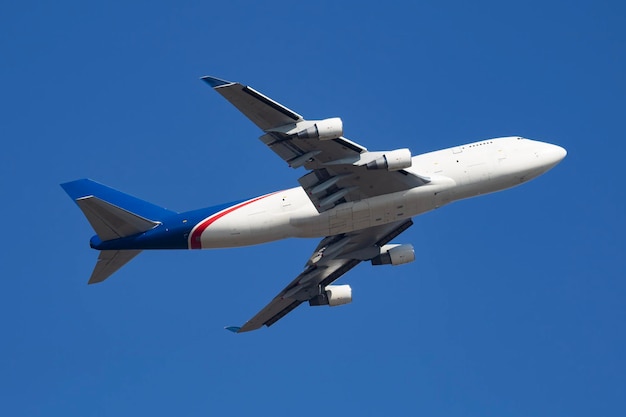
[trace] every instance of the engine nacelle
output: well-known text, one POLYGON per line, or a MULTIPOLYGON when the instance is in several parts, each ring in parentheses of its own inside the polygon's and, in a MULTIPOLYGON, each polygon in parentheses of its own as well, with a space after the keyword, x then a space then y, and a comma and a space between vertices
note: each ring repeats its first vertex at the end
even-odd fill
POLYGON ((352 291, 350 285, 329 285, 325 287, 329 307, 330 306, 336 306, 341 305, 348 304, 352 302, 352 291))
POLYGON ((385 169, 389 171, 396 171, 411 167, 412 163, 412 158, 410 150, 406 148, 387 152, 384 152, 383 156, 378 158, 371 162, 367 163, 367 169, 385 169))
POLYGON ((343 124, 341 118, 331 118, 312 122, 312 125, 304 129, 297 132, 297 137, 301 139, 308 139, 329 140, 338 138, 343 135, 343 124))
POLYGON ((386 245, 381 248, 381 253, 371 260, 372 265, 399 265, 409 263, 415 261, 415 254, 413 246, 410 244, 399 245, 395 244, 393 245, 386 245))

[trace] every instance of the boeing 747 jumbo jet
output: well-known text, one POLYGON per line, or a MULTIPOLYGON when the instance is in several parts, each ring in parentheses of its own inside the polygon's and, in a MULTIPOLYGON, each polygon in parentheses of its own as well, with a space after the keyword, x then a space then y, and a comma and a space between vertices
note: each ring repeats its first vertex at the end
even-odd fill
POLYGON ((413 245, 390 243, 413 224, 411 218, 455 201, 510 188, 535 178, 557 165, 567 155, 563 147, 519 137, 503 137, 476 142, 415 156, 407 148, 385 151, 372 151, 343 137, 342 119, 309 120, 248 86, 207 76, 202 79, 229 101, 265 133, 259 139, 294 169, 302 168, 307 172, 300 178, 298 187, 218 206, 180 213, 162 208, 87 179, 76 180, 61 185, 81 209, 96 233, 90 242, 91 247, 101 252, 89 281, 90 284, 102 282, 145 249, 203 249, 248 246, 288 238, 323 238, 308 259, 303 271, 258 313, 241 327, 228 327, 233 332, 245 332, 272 325, 301 304, 338 306, 352 302, 352 291, 349 285, 332 285, 337 279, 363 261, 370 261, 372 265, 398 265, 415 261, 413 245))

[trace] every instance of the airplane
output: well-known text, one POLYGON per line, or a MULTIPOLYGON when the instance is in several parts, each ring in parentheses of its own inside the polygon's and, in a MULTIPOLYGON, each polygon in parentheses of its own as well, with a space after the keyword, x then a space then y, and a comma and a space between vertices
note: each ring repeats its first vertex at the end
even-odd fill
POLYGON ((373 265, 402 265, 416 260, 413 245, 390 243, 413 224, 412 218, 453 202, 514 187, 539 176, 557 165, 566 155, 566 150, 560 146, 516 136, 493 138, 414 156, 408 148, 383 151, 371 151, 343 136, 343 123, 339 117, 311 121, 246 85, 207 76, 201 78, 263 131, 260 140, 293 168, 306 170, 297 187, 231 203, 180 213, 149 203, 88 179, 81 179, 60 185, 81 209, 96 233, 89 245, 100 252, 88 284, 100 283, 144 250, 169 249, 203 249, 248 246, 289 238, 321 238, 320 242, 306 262, 305 269, 244 325, 226 327, 237 334, 272 325, 304 302, 312 306, 339 306, 352 302, 352 291, 350 285, 332 285, 336 280, 361 262, 368 261, 373 265))

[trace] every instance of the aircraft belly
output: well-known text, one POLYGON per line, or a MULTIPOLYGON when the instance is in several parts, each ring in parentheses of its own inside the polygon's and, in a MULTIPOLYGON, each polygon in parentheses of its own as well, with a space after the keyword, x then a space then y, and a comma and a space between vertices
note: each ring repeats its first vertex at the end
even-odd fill
POLYGON ((201 234, 202 248, 232 247, 253 245, 293 237, 324 237, 353 231, 406 219, 442 206, 452 200, 452 191, 456 185, 454 179, 434 175, 428 184, 408 190, 341 204, 330 210, 319 213, 300 187, 275 193, 239 207, 227 209, 228 214, 218 216, 201 234))
POLYGON ((432 183, 408 190, 341 204, 332 209, 322 213, 305 217, 292 218, 292 223, 299 232, 298 237, 320 237, 352 232, 353 231, 406 219, 437 208, 450 201, 449 195, 445 193, 455 186, 454 180, 444 177, 433 177, 432 183))

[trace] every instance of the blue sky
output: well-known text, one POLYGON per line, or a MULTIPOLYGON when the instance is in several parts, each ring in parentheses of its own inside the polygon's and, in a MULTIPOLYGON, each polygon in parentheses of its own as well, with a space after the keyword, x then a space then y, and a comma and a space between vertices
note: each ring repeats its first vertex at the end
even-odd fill
POLYGON ((5 3, 0 14, 0 174, 3 226, 1 276, 0 413, 13 416, 240 415, 282 415, 577 416, 622 416, 626 411, 626 288, 623 166, 626 101, 626 15, 623 1, 440 2, 202 2, 21 2, 5 3), (337 309, 301 307, 271 328, 239 336, 225 332, 223 326, 243 323, 299 272, 317 241, 291 240, 254 247, 213 251, 145 252, 102 285, 85 285, 98 254, 88 247, 92 229, 57 184, 86 176, 174 210, 186 210, 254 196, 295 185, 301 172, 291 170, 258 140, 259 130, 198 78, 206 74, 247 83, 309 118, 342 117, 346 136, 374 150, 409 147, 415 154, 497 136, 520 135, 562 145, 570 154, 547 175, 512 190, 454 204, 415 219, 416 224, 397 241, 415 245, 419 260, 407 266, 374 268, 363 264, 339 281, 353 286, 355 302, 337 309))

